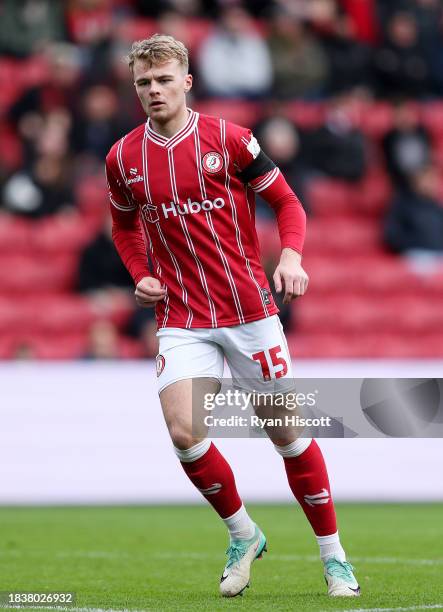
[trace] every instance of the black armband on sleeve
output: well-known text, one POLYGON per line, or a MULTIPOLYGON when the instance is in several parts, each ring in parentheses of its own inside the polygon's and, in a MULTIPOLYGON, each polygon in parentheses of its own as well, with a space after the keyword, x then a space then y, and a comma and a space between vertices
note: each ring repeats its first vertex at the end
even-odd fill
POLYGON ((255 179, 261 176, 274 169, 276 166, 272 160, 261 150, 257 156, 248 166, 238 173, 238 175, 242 182, 246 184, 255 179))

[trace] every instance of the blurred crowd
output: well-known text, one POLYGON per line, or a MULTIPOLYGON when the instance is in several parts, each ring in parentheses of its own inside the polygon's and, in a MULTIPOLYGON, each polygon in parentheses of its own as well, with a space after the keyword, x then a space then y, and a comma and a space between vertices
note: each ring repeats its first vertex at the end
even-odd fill
MULTIPOLYGON (((443 2, 437 0, 204 0, 3 0, 0 5, 0 225, 13 215, 36 223, 53 216, 68 222, 81 214, 81 185, 103 182, 103 161, 108 150, 118 138, 144 120, 124 58, 132 41, 159 32, 173 35, 188 45, 195 82, 188 105, 217 112, 232 100, 248 101, 255 112, 244 120, 253 128, 267 154, 279 165, 311 216, 316 212, 309 199, 309 184, 323 176, 356 185, 375 166, 383 168, 392 186, 392 196, 379 222, 386 249, 409 257, 418 270, 430 271, 441 263, 443 252, 443 202, 441 178, 441 148, 419 108, 443 98, 443 2), (388 102, 392 120, 375 145, 356 118, 360 111, 388 102), (293 101, 303 103, 306 113, 300 121, 285 110, 293 101), (321 121, 308 119, 321 111, 321 121)), ((107 291, 129 294, 132 284, 111 243, 108 215, 103 215, 79 254, 74 285, 75 291, 102 301, 107 291)), ((117 329, 105 319, 92 328, 86 357, 118 357, 117 329)), ((143 342, 143 355, 155 355, 152 311, 133 311, 123 332, 143 342)), ((265 203, 258 201, 258 212, 264 219, 270 214, 265 203)), ((271 271, 276 252, 264 263, 271 271)), ((290 311, 285 309, 282 316, 290 327, 290 311)))

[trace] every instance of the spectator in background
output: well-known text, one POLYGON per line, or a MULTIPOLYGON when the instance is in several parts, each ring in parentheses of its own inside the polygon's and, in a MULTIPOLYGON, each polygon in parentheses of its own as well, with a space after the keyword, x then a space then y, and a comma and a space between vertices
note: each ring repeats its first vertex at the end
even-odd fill
MULTIPOLYGON (((163 11, 171 12, 175 12, 187 17, 198 17, 202 11, 202 5, 200 0, 132 0, 135 9, 138 14, 148 17, 158 17, 163 11)), ((213 0, 209 0, 208 4, 212 5, 211 7, 213 10, 215 4, 213 0)))
POLYGON ((432 87, 433 92, 440 96, 443 95, 443 6, 441 0, 415 0, 413 10, 414 16, 418 25, 420 40, 430 72, 432 87))
POLYGON ((119 339, 118 329, 113 322, 105 319, 99 320, 92 324, 89 330, 88 344, 84 358, 89 360, 100 359, 116 359, 120 358, 119 339))
POLYGON ((105 290, 118 288, 123 289, 133 289, 133 284, 132 279, 123 264, 118 254, 112 241, 112 224, 110 218, 106 218, 102 231, 86 246, 80 255, 78 271, 78 280, 77 289, 81 292, 88 292, 100 290, 105 290))
POLYGON ((144 17, 149 17, 153 18, 157 16, 163 10, 171 8, 168 0, 133 0, 132 3, 137 14, 144 17))
POLYGON ((24 143, 25 155, 25 165, 32 162, 35 152, 36 141, 40 138, 42 127, 48 117, 57 113, 59 117, 64 116, 67 129, 71 130, 72 117, 76 110, 78 102, 78 88, 81 67, 79 55, 75 47, 66 43, 59 43, 49 46, 45 53, 48 63, 48 75, 46 81, 40 85, 26 90, 17 100, 9 111, 9 119, 16 128, 24 143))
POLYGON ((349 19, 349 26, 353 33, 354 39, 365 45, 375 46, 377 42, 379 34, 379 25, 377 17, 377 1, 375 0, 345 0, 341 0, 341 4, 349 19))
POLYGON ((326 116, 324 125, 317 129, 306 133, 305 144, 305 157, 307 165, 313 170, 334 178, 352 181, 361 180, 366 170, 366 162, 365 139, 363 133, 356 127, 354 119, 354 104, 357 100, 355 93, 346 93, 331 100, 326 116))
POLYGON ((50 44, 45 50, 42 57, 47 62, 47 79, 37 87, 26 88, 23 94, 10 109, 9 118, 16 123, 28 112, 38 112, 42 113, 62 108, 68 109, 72 112, 75 108, 78 99, 77 95, 82 68, 80 54, 75 46, 65 42, 50 44))
POLYGON ((73 145, 76 152, 84 157, 83 163, 86 159, 90 163, 102 166, 103 160, 112 145, 121 135, 134 127, 130 117, 121 117, 119 110, 119 103, 115 91, 107 85, 95 85, 84 91, 80 112, 76 115, 76 128, 73 135, 73 145))
POLYGON ((70 185, 69 168, 69 162, 67 158, 48 154, 44 154, 36 158, 30 170, 21 170, 13 175, 5 182, 1 200, 5 210, 17 214, 36 219, 59 213, 73 212, 74 196, 70 185))
POLYGON ((200 74, 205 92, 210 96, 260 98, 268 92, 272 82, 272 65, 267 47, 261 36, 255 32, 253 23, 247 12, 239 5, 229 5, 222 9, 218 27, 214 33, 210 35, 200 48, 197 60, 200 74))
POLYGON ((171 10, 169 11, 163 11, 159 16, 157 20, 157 29, 164 34, 173 36, 175 38, 182 41, 186 46, 190 45, 191 40, 189 30, 189 22, 184 16, 177 12, 171 10))
POLYGON ((337 9, 337 0, 277 0, 278 6, 282 7, 290 14, 299 19, 307 21, 316 27, 321 29, 324 25, 329 23, 336 13, 337 9))
POLYGON ((397 189, 405 189, 411 187, 408 180, 423 168, 429 164, 431 152, 431 141, 429 133, 419 121, 418 110, 412 101, 402 101, 395 106, 394 113, 394 123, 392 128, 385 136, 382 142, 388 171, 397 189))
POLYGON ((154 308, 143 308, 137 307, 127 326, 126 332, 128 336, 140 341, 142 348, 143 357, 150 358, 155 357, 158 353, 158 340, 156 335, 157 327, 155 316, 154 308))
POLYGON ((81 50, 84 75, 85 81, 94 82, 97 74, 103 75, 108 73, 109 67, 109 52, 111 45, 113 21, 113 4, 111 0, 68 0, 66 8, 66 20, 69 39, 81 50))
POLYGON ((122 60, 129 52, 129 48, 121 42, 114 42, 111 50, 110 59, 110 85, 118 100, 119 117, 125 117, 125 121, 129 127, 138 125, 144 121, 146 116, 137 100, 134 89, 134 85, 128 77, 128 67, 126 62, 122 60))
POLYGON ((317 97, 324 93, 324 87, 328 77, 328 61, 320 43, 309 32, 306 25, 291 15, 285 10, 280 8, 275 10, 270 22, 270 34, 268 38, 268 44, 272 62, 274 76, 272 92, 275 97, 283 98, 304 97, 317 97))
POLYGON ((378 92, 381 97, 389 97, 401 95, 412 98, 427 96, 431 90, 431 77, 424 50, 420 42, 418 27, 412 13, 402 11, 394 13, 388 21, 383 45, 376 50, 374 59, 376 75, 378 80, 378 92))
POLYGON ((10 55, 21 58, 40 51, 51 41, 62 40, 65 34, 64 29, 64 4, 58 0, 3 0, 0 9, 0 54, 10 55))
POLYGON ((435 39, 439 34, 441 30, 441 20, 443 16, 443 6, 440 0, 415 0, 410 3, 410 9, 414 15, 419 31, 420 39, 424 42, 430 39, 435 39))
MULTIPOLYGON (((77 291, 88 294, 97 309, 105 316, 111 303, 128 293, 133 293, 134 287, 132 279, 122 262, 115 248, 112 238, 112 221, 110 217, 106 217, 102 230, 83 250, 80 256, 77 277, 77 291)), ((136 307, 126 329, 128 336, 139 341, 142 347, 142 353, 144 357, 155 357, 158 351, 158 341, 156 335, 156 323, 153 309, 145 309, 136 307)), ((91 327, 89 339, 89 346, 86 358, 115 358, 119 357, 118 331, 114 324, 106 320, 101 320, 91 327)))
MULTIPOLYGON (((275 163, 280 168, 292 190, 297 194, 306 210, 307 207, 304 195, 304 187, 306 176, 306 171, 304 165, 302 152, 301 139, 300 135, 296 127, 290 120, 283 116, 274 115, 268 118, 254 129, 261 146, 265 152, 275 163)), ((273 218, 274 214, 268 204, 261 199, 259 194, 257 194, 257 213, 271 218, 273 218)))
POLYGON ((346 13, 337 12, 328 27, 324 27, 322 39, 324 47, 329 63, 329 78, 327 86, 328 93, 335 94, 351 90, 357 86, 365 88, 370 91, 374 88, 372 69, 372 50, 370 46, 358 40, 356 26, 350 17, 346 13))
POLYGON ((435 263, 443 261, 443 207, 442 186, 438 169, 432 165, 428 165, 411 176, 409 182, 410 188, 397 192, 386 217, 384 231, 384 239, 387 246, 395 252, 407 255, 410 259, 417 271, 429 272, 433 270, 435 263))

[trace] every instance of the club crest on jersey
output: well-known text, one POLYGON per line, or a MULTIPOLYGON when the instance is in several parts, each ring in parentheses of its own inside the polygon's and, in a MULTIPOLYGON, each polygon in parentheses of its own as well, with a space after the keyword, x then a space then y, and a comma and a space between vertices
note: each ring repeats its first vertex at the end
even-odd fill
POLYGON ((159 354, 156 358, 156 365, 157 377, 159 377, 162 373, 164 369, 165 365, 165 359, 163 355, 159 354))
POLYGON ((205 171, 209 173, 217 173, 222 169, 224 164, 222 155, 219 152, 212 151, 205 154, 202 159, 202 166, 205 171))

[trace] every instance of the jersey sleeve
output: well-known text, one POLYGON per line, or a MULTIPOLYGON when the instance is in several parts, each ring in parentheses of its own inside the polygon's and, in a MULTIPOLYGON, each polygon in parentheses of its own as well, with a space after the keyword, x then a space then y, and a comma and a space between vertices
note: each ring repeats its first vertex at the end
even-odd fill
POLYGON ((248 185, 257 193, 261 192, 272 184, 277 178, 280 173, 280 171, 273 161, 263 152, 257 140, 250 129, 241 127, 234 124, 230 124, 230 134, 234 156, 234 165, 238 176, 242 182, 248 185))
POLYGON ((108 185, 112 220, 112 237, 116 248, 124 264, 131 275, 136 285, 143 277, 152 276, 148 266, 147 251, 140 224, 138 207, 133 201, 123 182, 123 177, 119 172, 114 146, 106 158, 105 170, 108 185))
POLYGON ((136 205, 132 202, 130 194, 123 182, 122 176, 118 166, 116 151, 115 152, 115 145, 110 151, 106 157, 105 170, 107 183, 109 192, 110 204, 117 209, 124 212, 134 210, 136 209, 136 205))

